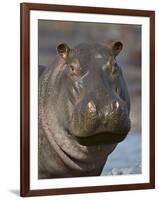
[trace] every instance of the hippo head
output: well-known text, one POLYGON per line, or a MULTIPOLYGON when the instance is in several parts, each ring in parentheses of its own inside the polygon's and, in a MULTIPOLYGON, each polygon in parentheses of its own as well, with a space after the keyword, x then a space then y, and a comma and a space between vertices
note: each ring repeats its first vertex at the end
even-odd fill
POLYGON ((104 45, 94 44, 81 44, 73 49, 66 44, 62 43, 56 48, 59 55, 64 62, 64 68, 62 78, 60 84, 60 88, 59 92, 61 92, 63 96, 63 100, 65 104, 65 111, 67 114, 67 119, 65 119, 65 128, 69 134, 70 134, 82 145, 111 144, 117 143, 123 140, 126 136, 130 129, 130 121, 129 116, 130 106, 130 102, 126 84, 123 77, 121 68, 117 63, 116 58, 122 49, 123 45, 120 41, 116 42, 109 48, 104 45))

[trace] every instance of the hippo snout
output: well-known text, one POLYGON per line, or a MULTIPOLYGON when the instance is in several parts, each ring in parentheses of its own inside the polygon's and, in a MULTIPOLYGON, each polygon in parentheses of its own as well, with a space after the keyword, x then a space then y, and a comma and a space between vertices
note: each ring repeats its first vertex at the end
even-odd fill
POLYGON ((96 109, 92 108, 91 109, 93 110, 89 110, 89 112, 84 115, 85 122, 81 119, 75 121, 74 125, 75 129, 71 129, 73 130, 71 133, 80 144, 85 146, 101 144, 115 144, 120 142, 126 137, 128 132, 129 132, 131 125, 128 113, 118 102, 112 102, 114 103, 110 105, 110 109, 108 110, 103 109, 103 111, 99 113, 98 113, 96 109), (78 125, 79 129, 76 129, 78 125), (81 123, 76 123, 79 122, 81 123))
MULTIPOLYGON (((92 145, 91 140, 94 141, 94 138, 98 137, 99 144, 100 143, 109 143, 107 144, 119 142, 125 138, 127 134, 130 129, 130 121, 127 106, 125 102, 116 99, 111 101, 107 104, 101 107, 96 101, 92 100, 88 101, 88 103, 84 103, 85 101, 78 105, 73 114, 73 116, 71 122, 71 126, 70 133, 76 137, 77 137, 78 141, 84 141, 88 140, 92 145)), ((85 141, 84 143, 80 143, 86 145, 85 141)))

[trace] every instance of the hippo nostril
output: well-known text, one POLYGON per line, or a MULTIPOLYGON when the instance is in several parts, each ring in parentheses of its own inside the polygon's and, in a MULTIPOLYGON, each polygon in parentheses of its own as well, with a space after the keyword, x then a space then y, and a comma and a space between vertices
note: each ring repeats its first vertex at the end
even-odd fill
POLYGON ((114 110, 119 108, 119 102, 115 100, 111 103, 111 109, 114 110))
POLYGON ((88 102, 87 107, 88 105, 88 112, 92 113, 96 113, 96 107, 93 101, 89 101, 91 102, 88 102))

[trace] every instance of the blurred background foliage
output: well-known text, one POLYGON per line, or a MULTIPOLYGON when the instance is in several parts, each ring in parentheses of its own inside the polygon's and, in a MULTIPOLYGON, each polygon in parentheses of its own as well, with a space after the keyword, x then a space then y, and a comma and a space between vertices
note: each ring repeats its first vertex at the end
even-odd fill
POLYGON ((57 54, 56 49, 57 45, 63 42, 68 44, 70 47, 74 47, 80 43, 86 42, 87 43, 93 43, 91 42, 99 43, 104 45, 108 45, 117 40, 122 41, 124 46, 122 51, 117 58, 118 64, 122 67, 124 76, 127 83, 130 96, 131 104, 131 111, 130 116, 132 124, 131 132, 136 133, 141 133, 141 26, 139 25, 116 24, 102 23, 73 22, 60 21, 43 20, 38 20, 38 28, 39 50, 38 48, 39 56, 39 64, 49 66, 52 62, 57 54))

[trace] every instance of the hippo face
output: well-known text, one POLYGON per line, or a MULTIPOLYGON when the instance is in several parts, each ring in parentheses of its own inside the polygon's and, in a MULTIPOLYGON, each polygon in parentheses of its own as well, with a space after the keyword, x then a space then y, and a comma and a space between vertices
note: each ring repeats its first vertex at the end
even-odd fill
POLYGON ((121 42, 115 42, 111 48, 97 44, 82 44, 73 49, 72 49, 66 44, 60 44, 57 48, 59 56, 63 59, 64 65, 58 88, 60 93, 64 96, 63 101, 65 107, 63 115, 66 117, 64 124, 66 131, 70 134, 82 145, 109 144, 118 143, 124 139, 130 129, 130 121, 129 116, 130 106, 130 102, 126 84, 123 77, 121 69, 117 63, 116 57, 121 51, 123 46, 121 42))

